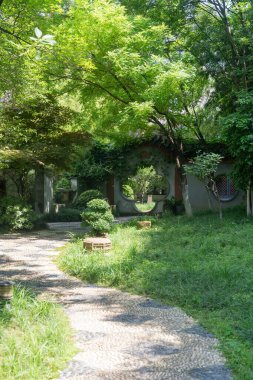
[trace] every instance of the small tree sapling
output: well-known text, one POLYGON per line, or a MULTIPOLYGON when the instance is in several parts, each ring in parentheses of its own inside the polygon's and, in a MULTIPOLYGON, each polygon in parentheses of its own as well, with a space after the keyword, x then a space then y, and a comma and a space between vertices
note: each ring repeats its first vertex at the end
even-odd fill
POLYGON ((218 201, 219 206, 219 210, 220 220, 223 217, 222 212, 220 197, 216 184, 214 177, 217 170, 218 166, 221 161, 223 157, 221 155, 214 153, 203 153, 200 154, 190 161, 190 165, 184 165, 185 172, 194 176, 202 182, 204 183, 205 188, 207 192, 208 198, 209 208, 212 209, 213 207, 211 194, 213 193, 218 201))

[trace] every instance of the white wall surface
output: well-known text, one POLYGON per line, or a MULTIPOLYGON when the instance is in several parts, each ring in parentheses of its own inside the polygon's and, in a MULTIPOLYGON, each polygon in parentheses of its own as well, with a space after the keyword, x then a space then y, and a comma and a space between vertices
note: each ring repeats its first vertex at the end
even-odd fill
MULTIPOLYGON (((208 200, 207 193, 203 184, 203 183, 198 180, 189 174, 188 178, 189 186, 189 192, 190 200, 193 210, 203 210, 208 209, 208 200)), ((239 191, 238 195, 231 201, 221 202, 223 208, 230 208, 240 204, 245 203, 245 194, 243 191, 239 191)), ((232 170, 233 164, 227 163, 220 164, 216 174, 218 175, 225 174, 229 174, 232 170)), ((218 208, 218 203, 215 197, 212 194, 212 198, 214 206, 218 208)))

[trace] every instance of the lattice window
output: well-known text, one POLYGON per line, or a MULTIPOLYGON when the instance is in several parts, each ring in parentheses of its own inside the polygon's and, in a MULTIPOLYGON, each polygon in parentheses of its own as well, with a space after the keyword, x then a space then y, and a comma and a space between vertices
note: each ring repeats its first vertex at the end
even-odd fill
POLYGON ((224 175, 221 175, 217 177, 215 181, 216 183, 218 193, 221 201, 230 201, 234 199, 237 196, 238 192, 232 180, 228 176, 224 175))

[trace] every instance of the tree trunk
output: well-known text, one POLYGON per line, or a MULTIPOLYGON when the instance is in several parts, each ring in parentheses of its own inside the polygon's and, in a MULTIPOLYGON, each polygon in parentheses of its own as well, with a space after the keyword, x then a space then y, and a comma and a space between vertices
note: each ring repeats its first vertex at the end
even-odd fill
POLYGON ((188 217, 192 217, 193 215, 192 209, 189 197, 189 187, 187 181, 183 180, 181 184, 182 188, 182 193, 184 205, 186 214, 188 217))
POLYGON ((212 180, 213 191, 215 195, 218 202, 219 210, 219 215, 220 219, 223 219, 223 215, 221 202, 218 190, 216 185, 215 180, 212 180))
POLYGON ((177 156, 176 161, 177 166, 180 179, 180 182, 183 200, 184 205, 185 209, 185 212, 188 217, 192 217, 193 215, 193 213, 189 197, 189 187, 186 173, 185 173, 182 162, 183 161, 182 154, 182 146, 181 149, 180 155, 177 156))
POLYGON ((183 169, 182 164, 180 168, 179 167, 179 172, 180 178, 181 188, 183 200, 184 205, 186 214, 188 217, 192 217, 193 215, 192 209, 189 197, 189 187, 187 178, 186 174, 183 169))
POLYGON ((247 216, 253 216, 252 201, 252 188, 251 184, 250 184, 247 190, 247 216))
POLYGON ((211 198, 211 194, 208 184, 205 185, 205 186, 207 193, 208 200, 208 204, 209 210, 213 211, 211 210, 213 210, 213 203, 211 198))

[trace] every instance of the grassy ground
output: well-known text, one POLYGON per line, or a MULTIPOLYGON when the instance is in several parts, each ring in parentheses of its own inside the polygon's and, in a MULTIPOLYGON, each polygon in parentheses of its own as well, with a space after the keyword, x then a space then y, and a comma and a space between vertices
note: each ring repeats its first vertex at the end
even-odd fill
POLYGON ((0 379, 9 380, 46 380, 56 378, 59 376, 58 370, 64 368, 68 360, 73 356, 74 352, 73 344, 71 338, 71 332, 66 318, 61 309, 57 306, 51 303, 37 299, 24 289, 16 288, 14 296, 9 310, 2 306, 0 310, 0 379))
POLYGON ((152 203, 137 203, 135 204, 138 210, 140 210, 142 212, 146 212, 150 211, 154 208, 155 204, 155 202, 150 202, 152 203))
POLYGON ((217 215, 209 214, 197 216, 191 220, 183 216, 178 217, 168 216, 160 220, 154 221, 154 225, 151 231, 137 230, 133 221, 129 225, 116 226, 110 237, 113 242, 114 249, 109 253, 96 252, 92 254, 86 254, 82 249, 81 241, 69 244, 59 258, 59 265, 66 271, 86 281, 112 286, 116 286, 134 293, 144 294, 160 300, 166 303, 182 307, 187 313, 198 319, 200 323, 219 338, 222 350, 227 358, 236 380, 253 380, 253 220, 247 219, 241 210, 226 212, 223 222, 219 220, 217 215))

